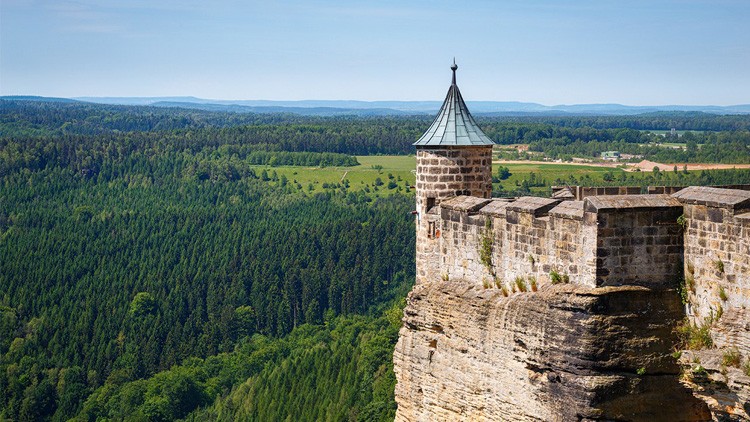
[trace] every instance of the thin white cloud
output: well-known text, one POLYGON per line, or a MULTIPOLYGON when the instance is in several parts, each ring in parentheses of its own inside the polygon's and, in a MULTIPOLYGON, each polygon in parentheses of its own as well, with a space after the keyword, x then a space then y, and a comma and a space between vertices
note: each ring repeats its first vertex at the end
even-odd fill
POLYGON ((54 14, 60 25, 60 29, 66 32, 89 33, 101 34, 105 33, 114 34, 123 34, 127 32, 115 13, 94 4, 80 1, 60 1, 47 5, 48 9, 54 14))

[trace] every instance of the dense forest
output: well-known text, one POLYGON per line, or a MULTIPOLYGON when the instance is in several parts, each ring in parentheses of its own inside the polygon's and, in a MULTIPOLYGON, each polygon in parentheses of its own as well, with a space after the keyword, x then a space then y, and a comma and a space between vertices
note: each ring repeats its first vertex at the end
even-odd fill
POLYGON ((733 131, 750 130, 750 120, 746 114, 732 115, 720 115, 701 112, 651 112, 635 115, 580 116, 541 116, 505 117, 501 120, 518 123, 529 124, 541 123, 560 127, 583 128, 588 127, 596 129, 614 129, 625 128, 639 130, 669 130, 673 128, 677 130, 702 131, 733 131))
POLYGON ((203 357, 232 350, 237 340, 256 332, 280 337, 303 323, 318 324, 339 314, 365 313, 370 306, 392 298, 395 290, 404 287, 413 274, 413 222, 408 212, 413 200, 399 195, 373 201, 364 196, 335 193, 307 196, 285 193, 279 182, 264 182, 248 177, 220 182, 183 177, 181 170, 162 178, 133 161, 101 172, 122 174, 115 178, 90 178, 65 168, 48 168, 35 172, 17 172, 3 178, 0 220, 0 283, 3 287, 0 352, 3 356, 0 386, 5 393, 0 406, 11 419, 54 410, 39 403, 57 401, 47 396, 55 372, 77 367, 89 388, 113 380, 137 380, 194 356, 203 357))
MULTIPOLYGON (((395 329, 377 322, 378 308, 403 296, 413 279, 414 240, 411 196, 400 195, 377 199, 342 187, 310 195, 283 179, 264 178, 252 169, 257 163, 296 165, 356 165, 353 157, 335 153, 267 150, 237 142, 192 143, 179 135, 159 136, 150 131, 120 134, 2 137, 0 145, 0 418, 18 420, 67 420, 81 412, 83 419, 115 413, 90 405, 106 392, 123 385, 158 385, 143 391, 145 418, 164 421, 188 414, 168 394, 183 394, 192 407, 210 403, 253 374, 258 377, 281 376, 263 369, 289 360, 320 359, 322 355, 306 356, 308 342, 320 343, 318 353, 328 353, 344 365, 364 359, 368 365, 346 366, 346 380, 330 393, 352 388, 353 396, 340 404, 342 410, 357 402, 365 413, 370 397, 350 382, 372 388, 375 377, 393 385, 380 349, 376 367, 369 350, 360 350, 359 329, 377 338, 388 354, 395 341, 395 329), (211 370, 198 380, 178 374, 155 375, 178 364, 196 366, 196 359, 242 359, 243 353, 260 356, 255 363, 242 361, 243 371, 215 386, 211 370), (212 384, 193 400, 192 385, 212 384), (365 315, 364 320, 336 319, 340 315, 365 315), (168 410, 147 400, 155 395, 168 410), (285 338, 296 326, 300 335, 285 338), (341 341, 325 337, 345 333, 341 341)), ((381 392, 368 415, 389 415, 394 404, 381 392)), ((278 394, 281 385, 254 394, 278 394)), ((255 408, 254 412, 268 413, 269 409, 255 408)))
MULTIPOLYGON (((255 152, 255 164, 268 164, 272 158, 259 155, 264 151, 320 152, 360 155, 413 153, 412 144, 431 123, 426 116, 350 118, 340 117, 331 118, 291 115, 214 112, 173 108, 122 106, 91 104, 0 100, 0 137, 24 143, 23 149, 11 142, 4 149, 9 155, 24 149, 25 157, 8 156, 9 161, 36 160, 41 166, 57 155, 70 156, 71 151, 60 151, 53 146, 55 140, 65 136, 75 138, 69 144, 91 143, 85 149, 96 147, 99 154, 122 153, 121 149, 162 152, 169 147, 174 152, 213 152, 228 145, 242 145, 239 151, 223 151, 241 156, 255 152), (28 146, 29 138, 34 138, 34 147, 28 146)), ((530 151, 543 152, 549 158, 566 160, 573 157, 596 158, 604 151, 616 150, 655 161, 668 163, 693 162, 750 163, 750 115, 715 115, 704 113, 687 112, 683 113, 654 113, 632 116, 527 117, 481 117, 478 122, 487 135, 499 145, 527 143, 530 151), (676 140, 649 131, 673 129, 690 131, 676 140), (670 148, 659 145, 664 142, 682 142, 687 148, 670 148)), ((343 165, 339 159, 322 162, 326 165, 343 165)), ((271 165, 294 163, 277 159, 271 165)))
MULTIPOLYGON (((412 144, 430 123, 429 118, 318 118, 289 115, 258 115, 174 109, 0 100, 0 419, 21 420, 173 419, 204 420, 254 419, 259 420, 388 420, 394 413, 391 353, 397 337, 402 301, 414 278, 413 196, 408 193, 380 197, 342 184, 311 194, 293 180, 267 176, 274 166, 357 166, 356 154, 413 154, 412 144)), ((529 149, 560 157, 572 153, 596 156, 602 148, 641 152, 664 160, 749 162, 748 117, 687 115, 623 117, 618 128, 616 118, 570 120, 481 118, 481 125, 499 144, 529 143, 529 149), (678 126, 685 129, 721 131, 688 133, 686 150, 651 146, 656 135, 636 130, 638 124, 654 130, 678 126)), ((708 184, 750 177, 743 173, 686 173, 679 170, 653 173, 652 180, 708 184)), ((613 175, 610 183, 643 183, 613 175)), ((553 182, 534 180, 522 189, 553 182)))
MULTIPOLYGON (((316 117, 280 113, 266 114, 220 112, 191 109, 138 106, 107 105, 81 102, 62 102, 0 99, 0 124, 5 134, 14 134, 31 131, 41 134, 57 133, 94 134, 117 132, 133 132, 168 131, 182 129, 220 128, 237 126, 318 124, 350 122, 362 123, 399 122, 399 129, 407 131, 415 129, 408 122, 416 122, 419 136, 432 120, 431 116, 421 115, 402 117, 372 117, 368 118, 316 117)), ((695 131, 750 131, 750 115, 721 115, 699 112, 656 112, 628 116, 495 116, 479 116, 478 121, 485 131, 490 124, 501 123, 514 127, 528 127, 541 124, 556 127, 606 129, 663 130, 673 129, 695 131)), ((493 138, 496 143, 505 139, 493 138)))
POLYGON ((400 325, 402 303, 396 303, 378 316, 342 316, 327 320, 324 325, 302 325, 284 337, 274 339, 258 334, 241 340, 232 352, 219 354, 205 359, 191 358, 179 365, 145 379, 109 381, 93 392, 84 403, 76 420, 118 419, 141 420, 173 420, 182 418, 193 421, 275 420, 360 420, 367 421, 392 420, 395 413, 393 394, 395 382, 391 358, 400 325))

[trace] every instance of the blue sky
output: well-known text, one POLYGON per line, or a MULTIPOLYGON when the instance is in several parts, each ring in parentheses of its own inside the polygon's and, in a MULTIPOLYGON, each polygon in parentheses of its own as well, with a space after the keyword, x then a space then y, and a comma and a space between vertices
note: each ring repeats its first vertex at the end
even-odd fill
POLYGON ((450 82, 449 66, 454 55, 459 65, 458 81, 465 99, 536 102, 544 104, 617 103, 632 105, 695 104, 724 105, 750 103, 750 0, 677 1, 541 0, 487 1, 375 1, 103 0, 0 0, 0 93, 71 97, 80 96, 193 96, 216 99, 268 99, 441 100, 450 82))

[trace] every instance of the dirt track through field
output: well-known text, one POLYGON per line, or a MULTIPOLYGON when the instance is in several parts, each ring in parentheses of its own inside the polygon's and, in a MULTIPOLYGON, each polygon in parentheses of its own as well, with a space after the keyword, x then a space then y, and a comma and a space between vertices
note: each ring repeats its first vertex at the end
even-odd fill
MULTIPOLYGON (((671 164, 666 164, 645 160, 638 163, 600 162, 562 162, 542 161, 520 160, 493 160, 493 164, 535 164, 558 165, 578 165, 611 168, 615 169, 624 164, 628 167, 623 168, 624 171, 636 171, 637 168, 641 171, 653 171, 653 167, 657 167, 662 171, 673 171, 675 164, 679 170, 683 170, 685 163, 671 164)), ((722 164, 700 163, 687 163, 687 171, 706 170, 744 169, 750 169, 750 164, 722 164)))
MULTIPOLYGON (((699 170, 709 170, 732 169, 746 169, 750 168, 750 164, 718 164, 696 163, 688 163, 687 166, 688 171, 699 170)), ((665 171, 673 170, 675 165, 680 170, 684 169, 685 164, 665 164, 644 160, 630 168, 626 171, 632 171, 636 168, 640 168, 641 171, 652 171, 654 167, 658 167, 660 170, 665 171)))

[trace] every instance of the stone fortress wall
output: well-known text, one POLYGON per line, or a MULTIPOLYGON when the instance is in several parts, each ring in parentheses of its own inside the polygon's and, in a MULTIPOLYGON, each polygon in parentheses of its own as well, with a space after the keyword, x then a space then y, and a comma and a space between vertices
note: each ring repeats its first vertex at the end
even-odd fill
POLYGON ((516 278, 535 279, 538 286, 550 282, 553 271, 571 283, 594 287, 621 285, 639 285, 649 287, 676 287, 685 277, 691 295, 689 315, 696 317, 706 316, 723 302, 723 310, 730 308, 745 309, 750 307, 750 191, 704 187, 690 187, 673 194, 588 196, 581 201, 528 197, 510 199, 457 196, 445 200, 423 216, 421 242, 424 246, 418 255, 418 267, 422 269, 418 283, 456 278, 481 286, 506 284, 509 289, 516 278))
POLYGON ((441 147, 421 148, 417 149, 416 190, 416 206, 419 219, 429 215, 430 223, 421 220, 417 226, 417 256, 416 260, 417 282, 424 282, 428 280, 428 268, 421 265, 429 265, 429 255, 434 254, 435 243, 429 241, 433 236, 435 220, 433 215, 429 214, 430 210, 435 211, 437 206, 444 200, 459 195, 465 195, 483 198, 490 198, 492 190, 491 175, 491 158, 492 146, 456 147, 441 147))
POLYGON ((509 289, 517 278, 523 278, 528 285, 533 278, 540 285, 553 282, 553 274, 572 283, 592 287, 627 285, 639 285, 649 287, 672 287, 682 273, 684 233, 679 220, 684 211, 681 201, 667 195, 590 196, 581 201, 569 201, 532 197, 522 197, 515 200, 482 198, 459 196, 443 201, 436 212, 429 213, 424 217, 433 229, 422 242, 426 246, 419 258, 427 281, 456 278, 480 285, 506 285, 509 289))
POLYGON ((738 368, 723 366, 720 355, 727 350, 738 350, 744 362, 750 358, 750 190, 690 187, 665 193, 635 195, 628 189, 601 191, 583 190, 582 200, 523 197, 513 200, 462 195, 442 199, 435 207, 422 209, 417 228, 417 283, 405 312, 405 324, 396 352, 398 420, 449 419, 471 414, 472 418, 503 414, 517 420, 565 420, 569 417, 625 417, 622 409, 658 409, 671 394, 674 407, 657 417, 644 413, 631 415, 632 420, 707 419, 694 397, 708 404, 714 419, 743 420, 750 417, 750 379, 738 368), (715 347, 702 355, 687 353, 681 359, 684 367, 698 360, 710 371, 704 386, 693 386, 693 396, 686 395, 677 381, 678 370, 668 362, 674 337, 674 324, 686 315, 694 325, 708 327, 715 347), (590 307, 530 326, 535 320, 563 310, 572 310, 591 299, 590 307), (535 409, 512 393, 515 388, 548 404, 535 409), (585 376, 602 388, 584 387, 576 394, 575 378, 585 376), (465 364, 464 372, 446 376, 446 368, 465 364), (478 376, 484 388, 472 393, 464 390, 477 381, 478 376), (586 340, 574 349, 565 349, 576 336, 586 340), (687 304, 681 305, 674 290, 683 289, 687 304), (600 356, 575 363, 582 352, 600 356), (649 376, 638 376, 635 371, 641 364, 649 376), (629 385, 619 397, 615 392, 623 382, 629 385), (632 399, 643 405, 637 408, 622 401, 632 399), (483 365, 486 377, 472 370, 483 365), (552 331, 565 337, 553 342, 552 331), (539 293, 516 294, 519 288, 539 293), (555 352, 566 355, 555 362, 555 352), (580 400, 576 407, 564 405, 580 400), (497 342, 490 349, 485 342, 497 342))
POLYGON ((492 143, 472 117, 457 87, 454 61, 452 82, 440 111, 428 130, 416 142, 416 284, 409 294, 394 357, 396 416, 398 422, 502 420, 525 421, 667 421, 750 420, 750 370, 740 370, 739 360, 750 365, 750 198, 749 187, 707 188, 681 187, 558 187, 550 198, 491 199, 492 143), (691 351, 675 351, 679 332, 690 334, 691 351))
POLYGON ((684 229, 684 271, 686 287, 689 294, 686 314, 697 324, 702 324, 707 320, 718 319, 713 337, 718 347, 738 347, 750 355, 750 191, 721 189, 705 187, 689 187, 672 195, 684 204, 684 216, 682 222, 684 229))

